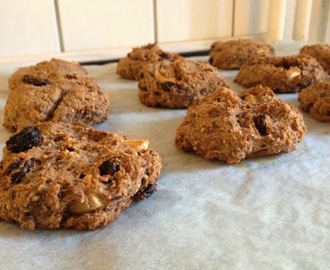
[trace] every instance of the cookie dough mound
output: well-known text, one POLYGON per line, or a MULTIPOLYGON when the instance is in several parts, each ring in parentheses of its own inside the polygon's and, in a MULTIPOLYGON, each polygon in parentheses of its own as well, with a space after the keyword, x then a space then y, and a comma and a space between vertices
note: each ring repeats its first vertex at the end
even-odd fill
POLYGON ((301 114, 296 108, 276 98, 271 89, 260 86, 256 86, 237 94, 229 88, 222 87, 208 96, 198 101, 188 108, 187 114, 183 122, 177 130, 176 139, 176 146, 185 151, 194 151, 203 156, 205 160, 216 159, 223 160, 230 164, 238 163, 245 158, 249 158, 258 157, 292 151, 296 149, 296 144, 301 141, 306 131, 306 127, 301 114))
POLYGON ((311 85, 300 92, 298 96, 298 101, 299 99, 301 109, 306 112, 310 113, 315 120, 326 122, 330 122, 330 79, 325 80, 317 82, 311 85))
POLYGON ((87 124, 91 125, 105 121, 109 113, 110 103, 107 94, 98 85, 95 79, 87 74, 86 70, 76 62, 70 62, 57 59, 53 59, 50 61, 45 61, 33 66, 20 69, 13 74, 9 80, 9 87, 10 89, 8 99, 4 109, 4 127, 14 131, 35 123, 44 121, 65 122, 70 122, 81 121, 87 124))
POLYGON ((301 48, 300 53, 301 54, 308 55, 314 57, 319 63, 323 68, 328 75, 330 75, 330 45, 326 44, 315 44, 313 45, 307 45, 301 48))
POLYGON ((275 57, 261 57, 248 60, 244 65, 242 65, 234 81, 245 87, 252 87, 261 84, 272 89, 275 93, 292 93, 301 91, 301 90, 314 82, 325 78, 326 74, 318 62, 312 57, 305 55, 293 55, 295 56, 275 57))
POLYGON ((133 48, 131 52, 127 54, 125 58, 120 59, 117 65, 116 73, 122 77, 126 79, 134 80, 138 80, 137 77, 143 65, 147 63, 154 63, 160 61, 164 59, 172 61, 178 58, 183 58, 177 54, 166 52, 160 49, 160 47, 156 44, 147 44, 147 45, 140 47, 133 48))
POLYGON ((235 39, 237 40, 223 41, 218 41, 213 43, 211 47, 210 54, 209 63, 214 66, 220 69, 224 69, 228 70, 239 69, 248 59, 252 57, 267 56, 274 56, 274 48, 271 46, 260 41, 249 39, 235 39))
POLYGON ((207 95, 212 92, 220 86, 228 86, 224 78, 220 76, 217 69, 206 63, 195 61, 181 60, 170 61, 164 60, 154 64, 145 65, 140 73, 138 85, 139 89, 139 96, 141 103, 151 107, 180 108, 186 108, 195 100, 207 95))
POLYGON ((154 150, 148 148, 148 140, 132 140, 127 137, 103 131, 98 131, 83 123, 63 123, 43 122, 24 128, 9 138, 3 151, 3 158, 0 164, 0 219, 10 222, 16 222, 24 229, 44 228, 53 229, 61 228, 88 229, 93 229, 104 226, 114 219, 125 209, 134 202, 144 200, 150 196, 156 189, 156 180, 159 175, 162 166, 159 154, 154 150))

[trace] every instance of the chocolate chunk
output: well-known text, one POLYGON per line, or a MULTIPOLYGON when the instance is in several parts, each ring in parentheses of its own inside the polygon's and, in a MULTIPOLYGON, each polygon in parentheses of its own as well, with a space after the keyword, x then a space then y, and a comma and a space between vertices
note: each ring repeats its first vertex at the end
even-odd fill
POLYGON ((9 138, 6 142, 7 149, 10 151, 14 153, 18 153, 23 152, 32 148, 32 147, 40 145, 42 143, 43 139, 41 132, 39 129, 33 126, 29 126, 24 128, 20 131, 14 135, 9 138))
POLYGON ((110 159, 112 160, 107 160, 102 163, 99 167, 100 173, 101 176, 106 175, 108 175, 113 176, 118 170, 119 172, 120 166, 120 162, 116 159, 110 159))
POLYGON ((34 77, 30 75, 26 75, 24 76, 22 81, 27 84, 31 84, 35 86, 44 86, 50 84, 50 81, 47 79, 45 79, 34 77))
POLYGON ((254 117, 254 121, 255 127, 256 127, 258 131, 261 136, 265 136, 268 135, 266 124, 265 122, 266 116, 265 114, 261 114, 259 115, 254 117))

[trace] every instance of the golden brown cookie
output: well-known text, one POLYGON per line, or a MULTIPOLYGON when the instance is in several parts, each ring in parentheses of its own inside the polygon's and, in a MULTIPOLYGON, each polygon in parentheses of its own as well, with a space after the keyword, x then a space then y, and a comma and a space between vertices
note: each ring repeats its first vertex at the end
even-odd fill
POLYGON ((192 61, 180 59, 173 61, 164 60, 156 63, 145 65, 144 66, 139 76, 138 86, 139 88, 139 97, 141 102, 146 105, 152 107, 179 108, 186 108, 195 100, 207 95, 212 92, 220 86, 228 86, 224 78, 220 76, 218 70, 214 67, 208 64, 197 61, 192 61))
POLYGON ((252 58, 242 65, 234 81, 245 87, 252 87, 261 84, 272 89, 275 93, 292 93, 301 91, 301 89, 305 88, 312 83, 326 77, 326 74, 318 62, 312 57, 305 55, 292 55, 294 56, 274 57, 268 57, 252 58))
POLYGON ((233 69, 239 69, 248 59, 252 57, 267 56, 274 56, 274 48, 267 44, 260 41, 249 39, 234 39, 236 40, 224 41, 218 41, 213 43, 211 47, 210 54, 209 63, 214 66, 220 69, 232 70, 233 69))
POLYGON ((13 131, 35 123, 44 121, 67 122, 81 121, 91 125, 105 121, 108 117, 110 104, 109 99, 105 91, 100 88, 94 78, 87 74, 86 70, 76 62, 72 62, 56 59, 49 61, 45 61, 37 64, 37 65, 19 69, 9 78, 9 95, 4 110, 4 126, 13 131))
POLYGON ((301 54, 303 54, 311 56, 315 58, 320 64, 328 75, 330 75, 330 45, 328 44, 315 44, 313 45, 307 45, 301 48, 300 53, 301 54))
POLYGON ((257 86, 252 88, 245 90, 238 94, 226 87, 222 87, 212 93, 206 97, 199 100, 189 107, 185 118, 183 122, 177 130, 175 143, 177 147, 185 151, 194 151, 203 156, 205 160, 216 159, 223 160, 230 164, 238 163, 245 158, 249 158, 258 157, 292 151, 296 149, 296 144, 302 140, 306 131, 306 127, 304 123, 302 114, 294 107, 276 98, 271 89, 261 86, 257 86))
POLYGON ((125 136, 103 131, 98 131, 83 123, 63 123, 43 122, 32 126, 26 127, 8 139, 3 150, 3 158, 0 164, 0 219, 10 222, 15 222, 25 229, 43 228, 54 229, 60 228, 93 229, 104 226, 114 219, 125 209, 134 202, 148 198, 156 188, 156 180, 159 175, 162 166, 159 154, 155 150, 149 149, 147 140, 132 140, 125 136))
POLYGON ((138 80, 137 77, 142 68, 143 65, 147 63, 155 63, 164 59, 172 61, 178 58, 182 57, 177 54, 171 53, 163 51, 157 44, 149 44, 139 47, 133 48, 131 52, 127 54, 127 56, 119 60, 118 65, 117 63, 116 73, 122 77, 126 79, 134 80, 138 80))
POLYGON ((317 82, 311 85, 300 92, 298 96, 298 101, 299 99, 301 109, 306 112, 310 113, 315 120, 326 122, 330 122, 330 79, 325 80, 317 82))

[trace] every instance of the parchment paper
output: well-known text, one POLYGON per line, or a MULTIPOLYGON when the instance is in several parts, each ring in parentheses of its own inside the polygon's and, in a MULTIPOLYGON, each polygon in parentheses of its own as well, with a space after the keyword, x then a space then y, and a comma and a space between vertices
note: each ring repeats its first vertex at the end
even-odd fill
MULTIPOLYGON (((111 114, 107 121, 95 128, 128 135, 135 139, 149 139, 151 148, 157 149, 161 154, 164 166, 158 182, 158 191, 147 200, 133 205, 106 227, 92 231, 58 230, 44 230, 26 231, 13 224, 0 222, 0 269, 310 269, 330 269, 330 124, 314 121, 309 114, 303 114, 309 132, 294 152, 263 158, 246 160, 237 165, 231 165, 218 161, 205 161, 200 155, 179 151, 174 144, 175 133, 187 111, 149 108, 139 102, 136 82, 122 79, 115 74, 116 63, 99 66, 85 66, 108 93, 111 100, 111 114)), ((0 119, 3 123, 3 110, 8 93, 7 79, 15 69, 0 67, 0 119)), ((278 97, 298 107, 297 94, 282 94, 278 97)), ((232 81, 237 71, 222 71, 235 90, 241 89, 232 81)), ((11 133, 0 126, 0 137, 1 149, 11 133)))

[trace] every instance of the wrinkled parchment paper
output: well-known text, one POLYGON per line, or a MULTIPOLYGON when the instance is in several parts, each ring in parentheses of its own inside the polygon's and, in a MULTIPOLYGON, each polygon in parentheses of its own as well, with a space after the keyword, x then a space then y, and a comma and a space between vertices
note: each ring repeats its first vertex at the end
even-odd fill
MULTIPOLYGON (((26 231, 13 224, 0 222, 0 269, 330 269, 330 124, 314 121, 309 114, 303 114, 309 131, 295 152, 262 158, 246 160, 234 166, 218 161, 206 161, 194 153, 185 153, 177 149, 174 144, 175 131, 185 116, 186 110, 175 110, 148 108, 139 102, 136 82, 125 80, 115 74, 116 63, 99 66, 85 66, 107 92, 111 100, 111 115, 107 121, 95 128, 128 135, 135 139, 149 139, 151 148, 157 149, 161 154, 164 166, 158 182, 158 191, 147 200, 133 205, 106 227, 92 231, 58 230, 44 230, 26 231)), ((15 69, 0 67, 0 119, 3 123, 3 110, 8 94, 7 80, 15 69)), ((282 94, 278 97, 298 107, 297 94, 282 94)), ((234 89, 239 90, 239 86, 232 82, 237 71, 221 71, 234 89)), ((0 148, 12 133, 0 126, 0 148)))

